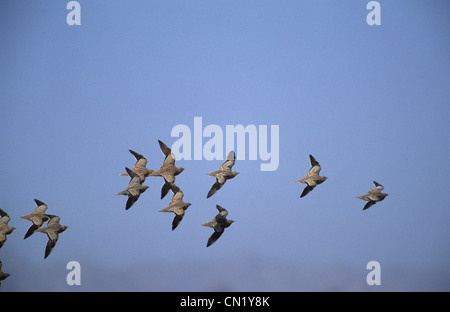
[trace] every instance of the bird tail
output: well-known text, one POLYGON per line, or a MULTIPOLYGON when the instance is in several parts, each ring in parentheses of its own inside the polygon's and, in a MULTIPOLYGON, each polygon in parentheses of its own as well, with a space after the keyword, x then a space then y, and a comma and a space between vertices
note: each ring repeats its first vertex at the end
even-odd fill
POLYGON ((209 222, 202 224, 202 226, 209 227, 214 227, 214 222, 209 222))
POLYGON ((160 171, 161 170, 157 170, 155 171, 151 171, 153 172, 149 173, 149 176, 161 176, 160 171))
POLYGON ((168 207, 167 207, 163 209, 159 210, 159 212, 173 212, 173 211, 170 206, 168 207))
POLYGON ((125 191, 118 192, 117 195, 129 195, 129 194, 128 190, 123 190, 125 191))

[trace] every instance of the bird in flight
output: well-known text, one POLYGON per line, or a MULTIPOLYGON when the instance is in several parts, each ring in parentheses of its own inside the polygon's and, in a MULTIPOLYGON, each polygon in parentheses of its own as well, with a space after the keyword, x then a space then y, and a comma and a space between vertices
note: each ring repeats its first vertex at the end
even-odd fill
POLYGON ((304 178, 295 181, 293 182, 298 182, 307 184, 303 190, 301 195, 299 197, 303 197, 313 190, 316 186, 324 182, 327 178, 328 177, 320 176, 319 174, 321 170, 321 167, 318 161, 311 155, 309 155, 311 167, 310 169, 304 178))
POLYGON ((52 215, 49 215, 50 219, 48 222, 46 227, 36 230, 36 232, 46 233, 48 237, 48 239, 45 251, 44 259, 46 259, 49 255, 55 246, 58 240, 59 236, 58 234, 59 234, 65 231, 68 227, 60 224, 60 217, 52 215))
POLYGON ((219 212, 214 218, 212 221, 202 224, 202 226, 214 228, 214 232, 210 237, 207 242, 207 247, 208 247, 218 240, 217 239, 224 233, 225 228, 227 228, 235 221, 227 219, 228 211, 224 208, 216 204, 216 208, 219 212))
POLYGON ((9 216, 6 212, 1 209, 0 210, 0 248, 3 246, 7 239, 7 235, 11 234, 14 231, 15 227, 10 227, 8 224, 9 220, 10 222, 10 218, 9 216))
POLYGON ((29 227, 29 228, 24 237, 24 239, 28 238, 30 236, 38 229, 42 226, 45 221, 49 220, 49 218, 45 213, 46 209, 47 211, 48 206, 40 200, 34 199, 35 203, 37 207, 31 214, 25 216, 19 217, 23 219, 29 220, 34 223, 29 227))
POLYGON ((230 151, 228 155, 227 156, 227 160, 221 165, 217 171, 207 173, 208 176, 211 176, 216 177, 216 181, 212 186, 207 195, 207 199, 208 198, 215 194, 225 183, 228 179, 232 179, 233 178, 238 174, 240 174, 238 172, 234 172, 233 173, 232 168, 235 163, 236 159, 234 151, 230 151))
MULTIPOLYGON (((148 175, 154 171, 146 168, 147 163, 147 159, 142 155, 132 150, 128 151, 135 157, 136 161, 135 165, 131 170, 138 174, 141 179, 142 183, 143 183, 148 175)), ((127 172, 119 174, 122 176, 128 176, 127 172)))
POLYGON ((135 202, 139 199, 140 195, 144 192, 150 187, 143 185, 142 186, 142 181, 139 175, 130 169, 126 167, 126 171, 131 178, 131 179, 128 186, 124 191, 117 193, 117 195, 124 195, 128 196, 128 200, 127 200, 125 209, 127 210, 133 206, 135 202))
POLYGON ((174 184, 173 184, 171 189, 174 195, 170 203, 169 202, 169 206, 163 209, 159 210, 159 212, 173 212, 176 214, 175 215, 172 222, 172 231, 176 228, 183 218, 187 209, 187 208, 192 205, 189 203, 185 203, 183 200, 184 194, 179 187, 174 184))
POLYGON ((367 202, 363 208, 364 211, 378 202, 382 201, 389 194, 383 193, 380 192, 384 189, 384 186, 379 183, 375 181, 373 181, 373 183, 375 187, 369 190, 365 195, 357 197, 358 198, 367 201, 367 202))
POLYGON ((151 176, 159 176, 163 177, 165 182, 162 187, 161 192, 161 200, 165 197, 171 188, 175 181, 175 176, 181 173, 185 168, 177 168, 175 165, 175 161, 176 159, 170 148, 165 144, 162 141, 158 140, 161 150, 165 157, 164 161, 159 170, 154 171, 148 175, 151 176))

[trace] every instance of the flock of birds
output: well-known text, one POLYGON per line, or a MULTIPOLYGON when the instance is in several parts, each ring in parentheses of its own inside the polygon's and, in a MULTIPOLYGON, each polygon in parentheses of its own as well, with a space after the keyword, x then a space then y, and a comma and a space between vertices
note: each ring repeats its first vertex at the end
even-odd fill
MULTIPOLYGON (((31 221, 32 224, 27 231, 24 237, 26 239, 36 232, 47 234, 48 240, 45 249, 44 260, 48 257, 58 241, 59 234, 65 231, 68 227, 60 224, 60 217, 45 213, 48 207, 46 204, 39 200, 34 199, 37 208, 29 214, 21 217, 20 218, 31 221), (42 227, 46 221, 48 221, 45 227, 42 227)), ((6 235, 11 234, 15 229, 15 227, 11 227, 7 224, 10 220, 9 215, 0 208, 0 249, 4 245, 7 239, 6 235)), ((10 274, 2 272, 2 263, 0 260, 0 287, 1 285, 1 281, 7 278, 10 274)))
MULTIPOLYGON (((175 215, 172 222, 172 231, 176 228, 182 220, 187 209, 191 204, 183 201, 184 194, 180 188, 175 184, 175 177, 182 172, 185 168, 179 168, 175 166, 175 156, 167 145, 158 139, 161 150, 165 157, 164 161, 159 170, 155 171, 146 168, 147 159, 142 155, 132 150, 129 150, 136 160, 133 170, 126 167, 126 173, 122 173, 123 176, 130 176, 131 179, 128 185, 127 189, 116 194, 129 196, 125 208, 127 210, 137 201, 141 194, 145 192, 148 186, 143 185, 146 178, 150 176, 158 176, 163 177, 164 183, 161 189, 161 199, 163 199, 171 189, 173 195, 172 199, 166 208, 159 210, 159 212, 173 212, 175 215)), ((232 171, 236 159, 234 151, 230 151, 225 162, 219 167, 217 171, 207 173, 208 176, 216 177, 216 181, 211 187, 206 198, 209 198, 222 188, 226 181, 237 176, 240 173, 232 171)), ((319 162, 311 155, 309 155, 311 167, 305 177, 294 182, 306 183, 300 197, 304 197, 318 185, 324 182, 328 178, 320 175, 321 167, 319 162)), ((204 226, 213 228, 214 232, 207 241, 207 247, 213 244, 223 233, 225 228, 229 227, 234 221, 227 219, 228 211, 222 207, 216 204, 216 208, 219 212, 212 221, 202 224, 204 226)), ((370 190, 364 195, 357 198, 367 201, 363 209, 364 210, 370 207, 376 203, 383 200, 388 194, 380 192, 385 188, 374 180, 375 187, 370 190)))
MULTIPOLYGON (((128 150, 135 157, 136 163, 132 169, 125 167, 126 173, 120 174, 131 178, 127 188, 116 195, 124 195, 128 197, 125 207, 126 210, 130 209, 139 198, 141 194, 147 190, 148 186, 143 185, 147 177, 158 176, 164 178, 164 183, 161 189, 161 200, 172 190, 173 196, 169 204, 166 208, 159 210, 159 212, 169 212, 175 214, 172 223, 172 231, 176 228, 182 220, 186 211, 191 204, 183 201, 184 194, 180 188, 175 184, 176 176, 183 172, 184 168, 178 168, 175 164, 175 156, 169 147, 159 139, 158 141, 160 148, 165 157, 164 161, 159 170, 154 171, 146 168, 147 159, 142 155, 132 150, 128 150)), ((226 181, 235 177, 239 173, 231 171, 236 159, 234 151, 231 151, 228 155, 226 161, 221 165, 217 171, 207 173, 207 175, 215 177, 216 181, 212 186, 207 195, 207 199, 217 192, 224 185, 226 181)), ((223 233, 225 228, 229 227, 234 221, 227 219, 228 211, 222 207, 216 204, 216 208, 219 212, 212 221, 203 224, 203 226, 214 228, 214 232, 208 240, 207 247, 213 244, 223 233)))
MULTIPOLYGON (((172 223, 172 231, 176 228, 182 220, 187 209, 191 204, 183 201, 184 193, 175 183, 175 177, 185 170, 175 166, 175 156, 167 145, 158 139, 160 148, 165 158, 159 170, 154 171, 147 168, 147 159, 142 155, 132 150, 129 150, 137 161, 132 169, 125 167, 126 172, 120 176, 130 176, 130 181, 126 189, 116 194, 128 196, 125 207, 126 210, 130 209, 144 192, 149 188, 143 184, 148 176, 156 176, 163 177, 164 183, 161 189, 161 200, 171 191, 173 196, 168 206, 158 212, 171 212, 175 214, 172 223)), ((20 217, 33 223, 25 234, 24 240, 36 232, 47 234, 48 238, 45 250, 44 259, 48 257, 58 241, 59 234, 65 231, 68 227, 60 224, 60 218, 55 215, 46 214, 47 205, 35 198, 37 208, 28 215, 20 217), (42 227, 47 220, 47 226, 42 227)), ((230 151, 225 162, 216 171, 207 173, 208 176, 216 177, 216 181, 211 187, 207 195, 208 199, 222 188, 226 181, 235 177, 240 173, 232 171, 236 159, 234 151, 230 151)), ((201 226, 211 227, 214 231, 207 241, 207 248, 216 242, 224 232, 234 221, 227 219, 228 211, 223 207, 216 205, 218 213, 211 222, 206 222, 201 226)), ((328 178, 320 175, 321 167, 319 163, 313 156, 309 155, 311 167, 307 174, 301 179, 294 181, 306 184, 300 196, 304 197, 318 185, 324 182, 328 178)), ((384 199, 388 194, 380 192, 385 188, 379 183, 373 180, 374 187, 364 195, 356 197, 367 202, 362 209, 365 210, 384 199)), ((11 234, 15 228, 8 225, 10 218, 6 212, 0 209, 0 249, 7 240, 7 235, 11 234)), ((10 275, 2 271, 2 264, 0 260, 0 282, 10 275)))

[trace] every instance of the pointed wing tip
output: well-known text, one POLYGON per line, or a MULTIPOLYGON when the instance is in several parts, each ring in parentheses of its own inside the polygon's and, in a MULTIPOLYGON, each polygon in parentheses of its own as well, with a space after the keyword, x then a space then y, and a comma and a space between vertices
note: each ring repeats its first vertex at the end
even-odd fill
POLYGON ((34 199, 35 202, 37 206, 46 205, 46 204, 41 201, 37 199, 34 199))
POLYGON ((319 165, 319 163, 310 153, 309 157, 310 159, 310 163, 312 167, 316 165, 319 165))
POLYGON ((371 200, 367 202, 363 208, 363 211, 367 209, 376 204, 376 203, 375 201, 371 201, 371 200))
POLYGON ((142 155, 138 153, 133 150, 129 149, 129 152, 134 156, 136 160, 140 160, 140 159, 144 158, 143 155, 142 155))
POLYGON ((222 207, 221 206, 216 204, 216 208, 219 212, 226 211, 226 209, 222 207))
POLYGON ((214 195, 217 191, 218 190, 214 188, 214 185, 210 190, 207 195, 207 198, 209 198, 214 195))
POLYGON ((308 185, 303 189, 301 196, 300 194, 300 198, 302 198, 307 195, 307 194, 313 190, 313 187, 312 187, 308 185))

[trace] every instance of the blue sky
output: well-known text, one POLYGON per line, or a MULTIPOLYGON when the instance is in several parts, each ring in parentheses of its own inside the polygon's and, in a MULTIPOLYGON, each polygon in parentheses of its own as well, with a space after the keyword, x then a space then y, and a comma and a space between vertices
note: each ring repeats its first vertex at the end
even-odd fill
POLYGON ((0 5, 0 56, 1 152, 0 207, 11 216, 10 225, 16 228, 0 252, 3 270, 12 275, 2 283, 2 291, 148 290, 153 291, 273 291, 336 290, 380 291, 450 290, 449 206, 446 198, 449 178, 450 52, 448 5, 447 1, 381 1, 381 26, 368 26, 366 1, 81 1, 81 26, 68 26, 66 1, 3 1, 0 5), (168 205, 172 194, 160 200, 161 178, 148 178, 144 183, 150 187, 129 211, 125 211, 126 197, 114 195, 128 186, 129 179, 118 175, 135 164, 129 148, 147 156, 149 169, 158 169, 164 159, 157 142, 158 138, 170 146, 178 139, 170 136, 172 128, 180 124, 194 127, 194 117, 201 117, 204 125, 279 125, 279 168, 270 172, 259 171, 261 160, 239 160, 233 169, 241 173, 209 199, 205 197, 215 179, 205 175, 222 164, 219 160, 179 160, 176 164, 186 169, 175 181, 192 205, 176 230, 171 232, 172 214, 157 212, 168 205), (47 238, 40 232, 23 241, 29 222, 18 218, 34 210, 34 197, 48 204, 48 213, 60 215, 62 224, 68 225, 48 259, 43 258, 47 238), (216 216, 216 203, 228 209, 230 218, 236 221, 213 246, 205 248, 211 229, 200 226, 216 216), (314 155, 328 180, 305 197, 299 198, 304 185, 292 182, 303 177, 310 168, 308 154, 314 155), (364 212, 364 202, 356 198, 371 188, 373 179, 381 183, 389 197, 364 212), (366 285, 366 263, 376 259, 382 267, 382 286, 366 285), (81 262, 82 286, 66 285, 66 264, 73 260, 81 262))

